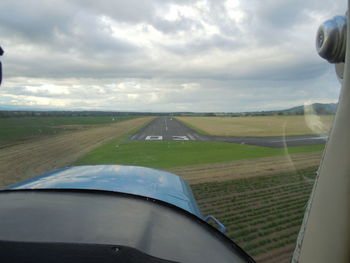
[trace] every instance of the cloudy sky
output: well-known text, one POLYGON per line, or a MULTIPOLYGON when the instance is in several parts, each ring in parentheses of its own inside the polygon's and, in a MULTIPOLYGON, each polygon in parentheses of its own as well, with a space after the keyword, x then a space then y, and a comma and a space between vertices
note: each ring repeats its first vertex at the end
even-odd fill
POLYGON ((346 11, 346 1, 322 0, 172 0, 112 0, 108 1, 84 0, 1 0, 0 11, 0 44, 6 52, 2 60, 4 75, 3 85, 0 89, 0 108, 38 108, 87 110, 168 111, 241 111, 278 109, 313 102, 336 102, 339 94, 339 85, 332 66, 317 56, 315 49, 315 34, 320 23, 324 20, 346 11))

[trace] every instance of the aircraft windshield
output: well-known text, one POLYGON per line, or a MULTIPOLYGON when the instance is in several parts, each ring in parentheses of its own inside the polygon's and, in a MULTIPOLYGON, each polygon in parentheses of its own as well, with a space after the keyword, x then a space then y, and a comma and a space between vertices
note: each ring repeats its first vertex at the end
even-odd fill
MULTIPOLYGON (((150 180, 146 172, 132 179, 126 176, 128 187, 125 192, 158 197, 172 204, 193 203, 195 214, 203 217, 214 216, 208 220, 214 227, 226 226, 226 235, 259 262, 290 262, 305 210, 337 107, 340 85, 333 66, 320 58, 315 49, 315 37, 319 24, 338 13, 343 16, 347 1, 334 2, 330 0, 314 1, 199 0, 191 1, 158 0, 140 1, 75 1, 2 0, 0 8, 0 55, 3 77, 0 89, 0 187, 4 188, 70 166, 100 165, 102 170, 109 165, 139 166, 158 169, 180 176, 182 180, 166 181, 171 177, 161 176, 150 180), (186 199, 180 190, 170 190, 177 185, 185 188, 186 199)), ((49 184, 79 187, 80 181, 88 178, 89 188, 124 189, 109 187, 113 182, 105 181, 97 187, 94 182, 103 178, 95 174, 63 175, 49 184)), ((115 166, 116 173, 126 169, 115 166)))

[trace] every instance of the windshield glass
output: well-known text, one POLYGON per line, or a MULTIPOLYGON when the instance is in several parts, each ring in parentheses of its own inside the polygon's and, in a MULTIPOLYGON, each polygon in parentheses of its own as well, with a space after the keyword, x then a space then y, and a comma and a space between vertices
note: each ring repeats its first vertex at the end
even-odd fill
MULTIPOLYGON (((2 0, 0 8, 0 44, 5 53, 1 57, 3 77, 0 89, 0 188, 7 187, 65 167, 89 165, 128 165, 155 168, 178 175, 188 183, 194 196, 195 208, 187 210, 201 218, 211 214, 226 227, 226 235, 240 246, 258 262, 290 262, 306 206, 337 107, 340 85, 333 66, 320 58, 315 49, 315 37, 319 24, 336 14, 343 15, 347 1, 262 1, 220 0, 176 1, 170 0, 130 1, 16 1, 2 0)), ((125 190, 137 195, 157 188, 160 181, 149 183, 146 174, 135 184, 143 190, 125 190)), ((69 174, 63 187, 71 187, 69 179, 69 174)), ((152 195, 176 205, 161 195, 152 195)), ((220 229, 214 219, 209 222, 220 229)), ((92 182, 88 187, 97 189, 92 182)))

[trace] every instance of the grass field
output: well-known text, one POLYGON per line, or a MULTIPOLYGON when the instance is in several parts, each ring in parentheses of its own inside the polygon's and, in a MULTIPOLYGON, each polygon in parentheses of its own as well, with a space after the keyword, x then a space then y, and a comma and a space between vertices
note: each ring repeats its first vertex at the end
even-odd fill
MULTIPOLYGON (((120 164, 135 165, 159 168, 169 168, 199 164, 214 163, 260 157, 276 156, 286 154, 286 149, 278 149, 264 147, 244 145, 230 143, 208 142, 197 142, 189 141, 183 142, 169 141, 161 141, 155 142, 143 141, 139 142, 131 141, 124 141, 120 139, 116 139, 103 145, 79 159, 75 164, 80 165, 113 164, 120 164)), ((316 145, 314 146, 304 146, 287 148, 288 154, 303 153, 307 152, 322 151, 325 145, 316 145)))
POLYGON ((303 116, 269 116, 247 117, 177 117, 177 119, 183 122, 187 125, 203 134, 211 135, 232 136, 287 136, 313 134, 323 134, 328 133, 332 125, 334 116, 332 115, 323 115, 319 116, 315 115, 307 115, 303 116))
POLYGON ((12 144, 13 143, 45 135, 50 135, 65 131, 80 129, 85 129, 93 126, 107 124, 129 119, 134 118, 134 116, 108 117, 60 117, 29 117, 7 118, 0 119, 0 145, 12 144))
POLYGON ((229 181, 191 185, 192 189, 201 209, 202 213, 206 215, 213 215, 219 219, 227 228, 228 232, 226 234, 260 262, 269 262, 268 258, 274 258, 274 253, 281 258, 280 262, 289 262, 303 217, 306 204, 310 194, 315 176, 316 168, 311 168, 304 170, 276 175, 255 177, 244 179, 240 179, 229 181), (269 253, 266 259, 263 255, 269 253))

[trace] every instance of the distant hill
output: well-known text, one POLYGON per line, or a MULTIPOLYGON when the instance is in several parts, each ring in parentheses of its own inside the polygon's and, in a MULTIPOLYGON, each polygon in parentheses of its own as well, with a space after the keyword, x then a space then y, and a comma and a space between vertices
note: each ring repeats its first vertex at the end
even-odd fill
POLYGON ((336 103, 331 103, 325 104, 319 103, 316 103, 312 104, 303 106, 299 106, 284 110, 279 111, 277 111, 282 113, 282 115, 302 115, 306 113, 311 113, 321 115, 331 114, 335 114, 337 109, 338 104, 336 103))
POLYGON ((281 110, 260 111, 246 112, 202 112, 198 113, 192 112, 141 112, 107 111, 75 111, 65 110, 67 111, 58 110, 26 109, 16 110, 14 106, 4 108, 0 106, 0 118, 12 117, 49 116, 123 116, 127 115, 150 116, 189 116, 216 116, 229 117, 252 116, 262 116, 285 115, 294 115, 313 114, 324 115, 335 114, 338 104, 334 103, 323 104, 321 103, 316 103, 309 105, 292 107, 292 108, 281 110))
POLYGON ((227 112, 221 113, 218 112, 214 113, 183 113, 179 115, 200 116, 220 116, 225 117, 225 116, 229 117, 250 116, 262 116, 285 115, 301 115, 308 114, 327 115, 331 115, 336 113, 337 108, 338 104, 336 103, 329 103, 325 104, 321 103, 314 103, 314 104, 299 106, 294 107, 282 110, 259 111, 245 112, 241 112, 231 113, 227 112))

